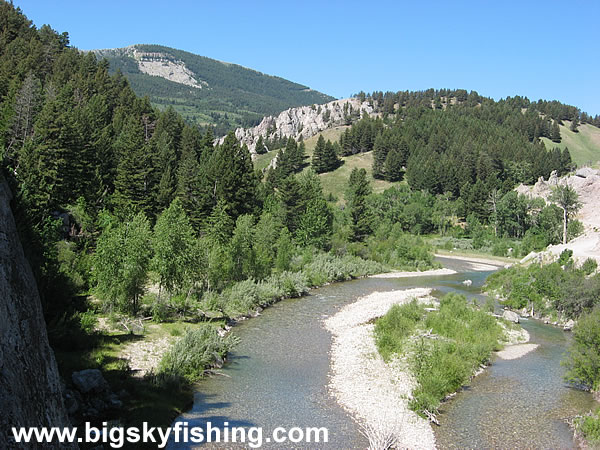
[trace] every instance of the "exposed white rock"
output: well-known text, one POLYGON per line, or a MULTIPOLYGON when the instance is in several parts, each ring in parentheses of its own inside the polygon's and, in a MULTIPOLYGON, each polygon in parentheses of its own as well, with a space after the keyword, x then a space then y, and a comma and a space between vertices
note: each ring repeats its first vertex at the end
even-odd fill
POLYGON ((504 349, 496 353, 501 359, 507 360, 511 360, 520 358, 530 352, 536 349, 540 345, 536 344, 520 344, 508 346, 504 349))
MULTIPOLYGON (((357 98, 349 98, 347 99, 337 100, 321 105, 314 105, 291 108, 282 112, 277 116, 268 116, 263 119, 260 124, 252 128, 238 128, 235 132, 237 139, 243 144, 247 145, 251 153, 255 153, 256 144, 260 135, 264 138, 271 138, 275 136, 292 137, 297 140, 301 137, 307 139, 326 129, 349 124, 358 119, 365 113, 370 115, 374 112, 373 107, 367 102, 362 102, 357 98)), ((219 140, 219 144, 223 142, 224 137, 219 140)))
POLYGON ((580 168, 575 174, 558 178, 554 172, 546 182, 541 176, 534 186, 521 185, 516 188, 517 192, 532 198, 539 197, 548 201, 554 187, 558 185, 568 185, 578 193, 582 206, 576 218, 583 223, 585 230, 584 234, 569 242, 565 245, 559 245, 549 246, 547 250, 536 255, 529 255, 521 261, 524 262, 533 261, 538 262, 555 260, 565 248, 572 250, 574 259, 579 263, 590 257, 600 262, 600 213, 600 170, 589 168, 580 168))
POLYGON ((502 318, 503 318, 511 322, 518 323, 519 323, 519 316, 518 314, 514 312, 509 310, 505 310, 503 313, 502 318))
POLYGON ((176 59, 166 53, 158 52, 146 52, 138 49, 136 45, 116 49, 94 50, 96 54, 101 56, 111 54, 115 54, 132 57, 136 61, 141 72, 151 76, 158 76, 173 82, 199 89, 204 87, 208 87, 208 83, 199 79, 197 74, 187 68, 184 62, 176 59))
POLYGON ((184 62, 176 60, 163 53, 152 53, 140 51, 134 47, 132 50, 132 56, 137 61, 139 70, 143 73, 153 76, 158 76, 177 83, 200 89, 203 84, 207 86, 206 82, 198 82, 194 73, 185 66, 184 62))
POLYGON ((567 331, 572 331, 575 325, 575 321, 572 319, 571 319, 567 321, 563 327, 564 330, 567 331))

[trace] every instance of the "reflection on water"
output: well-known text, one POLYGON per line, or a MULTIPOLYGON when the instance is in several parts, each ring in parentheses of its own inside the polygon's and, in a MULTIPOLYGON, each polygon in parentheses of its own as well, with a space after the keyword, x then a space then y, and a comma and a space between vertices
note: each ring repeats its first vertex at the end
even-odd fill
MULTIPOLYGON (((311 296, 283 301, 265 310, 260 317, 239 324, 233 331, 242 341, 231 355, 221 375, 202 381, 195 396, 193 409, 177 419, 189 422, 190 427, 211 422, 213 426, 222 426, 226 421, 231 426, 261 426, 267 434, 277 427, 327 427, 329 431, 329 444, 313 444, 312 448, 367 448, 367 443, 350 416, 339 407, 327 391, 331 337, 322 325, 322 320, 338 311, 342 306, 374 291, 386 291, 419 287, 433 287, 436 295, 457 291, 481 302, 480 288, 489 272, 469 272, 469 265, 455 260, 441 259, 445 266, 463 272, 448 276, 398 279, 367 279, 335 284, 311 291, 311 296), (474 282, 468 287, 461 284, 467 278, 474 282)), ((520 386, 526 378, 532 381, 526 385, 536 384, 525 367, 514 369, 515 364, 522 365, 527 359, 514 361, 500 362, 492 367, 490 372, 478 378, 470 390, 458 396, 456 401, 444 407, 457 409, 442 417, 442 426, 435 431, 443 447, 448 441, 459 447, 493 447, 499 438, 495 433, 508 427, 495 424, 499 415, 514 420, 526 410, 541 421, 559 419, 563 411, 556 408, 563 403, 577 404, 581 396, 561 387, 550 391, 551 399, 541 401, 532 391, 527 397, 535 399, 536 408, 525 409, 521 402, 508 413, 489 407, 495 405, 494 396, 509 397, 513 386, 518 387, 516 398, 525 395, 520 386), (476 403, 463 409, 459 401, 468 394, 477 399, 476 403), (478 386, 486 379, 494 380, 481 392, 478 386), (539 408, 550 413, 547 419, 540 418, 539 408), (452 427, 458 427, 454 436, 445 432, 452 427), (483 422, 486 426, 474 426, 475 422, 483 422), (451 425, 447 425, 452 417, 457 421, 451 425), (504 367, 505 376, 498 376, 504 367)), ((559 339, 550 350, 540 346, 538 359, 545 355, 545 366, 551 366, 550 373, 561 372, 557 364, 565 342, 559 339)), ((538 363, 534 364, 539 386, 547 376, 538 363)), ((184 445, 170 442, 170 448, 188 448, 184 445)), ((265 444, 266 448, 274 448, 275 444, 265 444)), ((233 448, 232 443, 221 447, 233 448)), ((312 447, 304 442, 302 448, 312 447)), ((539 326, 532 322, 526 326, 539 326)), ((289 448, 289 444, 280 447, 289 448)))

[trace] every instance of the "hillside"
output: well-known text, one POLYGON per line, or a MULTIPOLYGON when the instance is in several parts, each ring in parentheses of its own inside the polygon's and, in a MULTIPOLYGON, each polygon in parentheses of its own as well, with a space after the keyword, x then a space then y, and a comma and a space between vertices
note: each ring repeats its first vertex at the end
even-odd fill
MULTIPOLYGON (((338 203, 343 203, 345 199, 345 192, 350 174, 354 168, 365 168, 369 177, 374 192, 379 193, 396 184, 383 180, 372 179, 373 151, 369 152, 342 157, 343 164, 334 171, 325 173, 319 175, 324 192, 327 197, 330 194, 334 196, 338 203)), ((343 132, 350 126, 340 126, 327 129, 305 140, 306 150, 306 166, 303 171, 309 170, 311 159, 318 139, 321 135, 327 140, 338 141, 343 132)), ((280 151, 279 149, 260 155, 255 155, 254 164, 256 169, 262 170, 268 167, 271 162, 280 151)))
POLYGON ((547 138, 542 138, 547 148, 558 147, 562 149, 568 147, 570 153, 573 160, 578 166, 591 165, 600 161, 600 128, 589 124, 583 124, 578 127, 578 132, 574 132, 570 130, 571 122, 565 120, 563 125, 559 126, 561 137, 562 139, 560 143, 556 143, 547 138))
POLYGON ((258 122, 262 117, 277 113, 290 107, 323 103, 333 100, 333 98, 302 85, 277 77, 268 75, 234 64, 226 63, 180 50, 157 45, 134 45, 127 48, 94 50, 98 58, 106 58, 109 62, 111 72, 121 71, 128 79, 134 91, 141 96, 149 96, 152 104, 163 109, 171 104, 189 122, 203 125, 212 124, 217 126, 217 134, 221 134, 237 126, 248 126, 258 122))

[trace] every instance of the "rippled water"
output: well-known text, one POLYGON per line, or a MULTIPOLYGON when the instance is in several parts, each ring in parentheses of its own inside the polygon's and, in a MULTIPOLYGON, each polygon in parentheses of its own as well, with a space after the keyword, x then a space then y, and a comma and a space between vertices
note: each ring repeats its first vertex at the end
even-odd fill
MULTIPOLYGON (((313 444, 313 448, 367 448, 367 443, 349 414, 339 407, 327 391, 331 337, 322 325, 323 318, 335 314, 342 306, 374 291, 386 291, 416 287, 434 287, 438 296, 455 290, 480 301, 479 289, 489 272, 469 272, 469 264, 443 259, 444 265, 463 272, 456 275, 399 279, 365 279, 335 284, 311 291, 311 296, 283 301, 265 310, 260 317, 243 322, 234 328, 234 332, 241 340, 222 371, 223 375, 202 381, 195 396, 193 409, 177 419, 187 421, 191 427, 211 422, 213 426, 222 427, 226 421, 231 426, 262 426, 267 434, 277 427, 328 427, 330 444, 313 444), (469 288, 461 284, 467 278, 474 282, 469 288)), ((566 341, 561 331, 531 323, 526 325, 536 340, 547 334, 548 348, 544 345, 529 357, 514 361, 499 361, 484 375, 477 378, 473 386, 445 406, 448 413, 442 417, 442 426, 435 430, 441 447, 499 447, 501 433, 514 433, 499 417, 522 421, 528 416, 537 416, 535 428, 550 420, 550 428, 557 428, 561 439, 553 442, 565 442, 570 433, 560 423, 560 416, 571 410, 559 406, 563 404, 578 406, 589 396, 565 388, 555 380, 560 378, 558 362, 566 341), (501 403, 496 397, 513 398, 512 402, 501 403), (536 374, 535 382, 530 373, 536 374)), ((169 448, 189 448, 188 446, 171 442, 169 448)), ((532 442, 530 429, 521 442, 532 442)), ((527 428, 518 426, 516 433, 527 428)), ((291 448, 289 442, 280 448, 291 448)), ((302 448, 309 448, 310 444, 302 444, 302 448)), ((221 447, 233 448, 232 443, 221 447)))
POLYGON ((537 349, 520 359, 510 361, 497 358, 486 372, 475 379, 472 384, 443 407, 439 426, 434 429, 439 448, 573 448, 574 444, 571 433, 564 419, 595 407, 595 403, 589 394, 568 387, 562 380, 564 371, 560 364, 571 336, 557 328, 547 326, 535 321, 523 321, 522 325, 530 334, 532 343, 540 344, 537 349))

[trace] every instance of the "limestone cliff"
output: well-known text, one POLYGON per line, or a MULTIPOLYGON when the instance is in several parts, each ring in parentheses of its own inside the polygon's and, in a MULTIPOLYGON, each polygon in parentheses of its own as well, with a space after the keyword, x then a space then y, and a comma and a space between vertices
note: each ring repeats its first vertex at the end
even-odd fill
MULTIPOLYGON (((238 128, 235 133, 240 142, 247 145, 251 153, 256 153, 256 146, 259 136, 270 139, 276 136, 283 137, 292 137, 297 140, 302 136, 305 139, 313 136, 326 129, 342 125, 348 125, 357 120, 365 113, 371 115, 374 111, 373 107, 367 102, 362 102, 357 98, 349 98, 347 99, 337 100, 321 105, 306 106, 287 109, 276 116, 268 116, 263 119, 260 124, 252 128, 238 128)), ((218 142, 222 143, 224 138, 218 142)))
MULTIPOLYGON (((11 427, 54 426, 69 426, 63 402, 61 386, 56 361, 49 344, 39 296, 31 268, 25 258, 10 206, 11 193, 6 181, 0 176, 0 405, 2 409, 0 413, 0 449, 18 448, 13 441, 11 427)), ((49 449, 58 445, 48 445, 49 449)), ((32 445, 27 447, 41 447, 32 445)))

